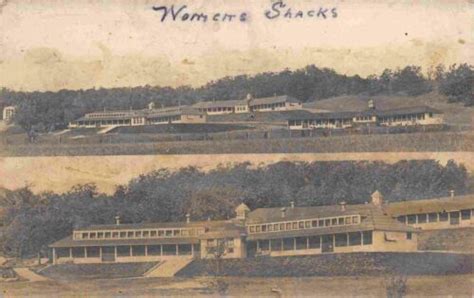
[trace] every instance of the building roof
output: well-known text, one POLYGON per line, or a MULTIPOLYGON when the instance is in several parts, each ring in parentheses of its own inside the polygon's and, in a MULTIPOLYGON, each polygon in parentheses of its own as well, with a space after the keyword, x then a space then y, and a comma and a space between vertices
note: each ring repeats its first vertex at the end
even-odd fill
POLYGON ((354 117, 367 116, 376 116, 383 117, 403 115, 411 114, 426 113, 430 113, 441 114, 442 112, 427 106, 414 106, 408 107, 386 110, 372 110, 370 109, 362 111, 352 111, 330 112, 313 113, 306 110, 307 113, 301 114, 296 114, 289 118, 289 120, 317 120, 340 119, 350 119, 354 117))
POLYGON ((122 224, 98 225, 92 225, 87 227, 75 229, 75 231, 88 231, 111 230, 130 230, 153 229, 168 229, 191 228, 215 228, 220 226, 225 225, 231 221, 192 221, 188 223, 186 222, 172 222, 150 223, 122 224))
POLYGON ((192 106, 195 108, 210 108, 229 107, 233 107, 237 105, 246 105, 248 101, 244 100, 224 100, 220 101, 205 101, 196 103, 192 106))
MULTIPOLYGON (((357 225, 349 225, 325 227, 326 228, 304 229, 309 233, 317 232, 322 234, 338 232, 347 232, 353 230, 372 230, 395 231, 415 231, 417 230, 399 222, 387 214, 381 207, 370 204, 360 204, 356 205, 345 205, 344 211, 341 206, 333 205, 329 206, 285 208, 285 216, 282 218, 282 208, 260 208, 253 211, 248 214, 247 224, 273 223, 300 220, 344 216, 361 215, 361 223, 357 225)), ((274 231, 267 234, 279 234, 274 231)), ((286 235, 290 232, 286 231, 282 234, 286 235)))
POLYGON ((403 215, 424 213, 443 212, 456 211, 466 209, 474 209, 474 194, 469 195, 450 197, 446 197, 435 199, 414 200, 398 202, 389 203, 383 206, 385 211, 389 214, 394 217, 403 215))
POLYGON ((196 237, 174 237, 152 238, 130 239, 116 239, 78 240, 73 240, 71 235, 67 237, 53 243, 49 247, 57 248, 66 247, 80 247, 103 246, 110 246, 133 245, 150 245, 173 244, 194 244, 199 243, 199 239, 196 237))
POLYGON ((273 96, 269 97, 257 98, 251 99, 250 104, 250 106, 252 106, 264 104, 271 104, 284 102, 301 103, 296 98, 286 95, 283 95, 279 96, 273 96))

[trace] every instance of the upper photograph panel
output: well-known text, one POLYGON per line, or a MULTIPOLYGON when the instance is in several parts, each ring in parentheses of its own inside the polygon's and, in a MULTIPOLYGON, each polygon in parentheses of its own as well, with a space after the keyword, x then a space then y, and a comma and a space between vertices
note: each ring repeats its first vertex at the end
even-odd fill
POLYGON ((139 1, 82 2, 58 1, 46 5, 22 1, 10 1, 2 9, 2 33, 0 73, 0 106, 3 111, 0 132, 0 154, 4 156, 71 155, 124 155, 179 154, 421 151, 468 151, 474 147, 472 134, 474 41, 472 28, 473 10, 469 1, 374 2, 369 5, 363 1, 261 1, 205 2, 139 1))

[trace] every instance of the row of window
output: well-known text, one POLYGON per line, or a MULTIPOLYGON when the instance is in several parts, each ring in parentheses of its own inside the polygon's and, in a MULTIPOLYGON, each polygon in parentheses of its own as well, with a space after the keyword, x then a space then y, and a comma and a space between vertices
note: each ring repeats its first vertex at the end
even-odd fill
POLYGON ((436 212, 432 213, 412 214, 404 216, 399 216, 398 219, 401 222, 407 224, 422 224, 427 223, 446 222, 450 221, 453 224, 459 224, 459 219, 464 220, 470 220, 472 215, 474 213, 474 209, 466 209, 461 211, 449 212, 442 212, 438 213, 436 212))
POLYGON ((74 232, 74 240, 95 239, 122 239, 145 238, 175 237, 187 237, 199 235, 205 232, 203 229, 161 229, 157 230, 139 230, 117 231, 96 231, 74 232))
POLYGON ((206 111, 209 112, 233 112, 233 107, 220 107, 216 108, 207 108, 206 111))
POLYGON ((104 120, 86 121, 77 121, 78 125, 99 125, 118 124, 130 124, 130 119, 126 119, 124 120, 104 120))
POLYGON ((304 121, 298 120, 290 120, 289 122, 289 126, 302 126, 300 125, 307 126, 324 126, 342 124, 351 124, 351 120, 347 119, 328 119, 326 120, 302 120, 304 121))
POLYGON ((158 117, 150 118, 147 120, 151 123, 165 123, 170 122, 177 121, 181 120, 181 115, 177 115, 175 116, 170 116, 158 117))
POLYGON ((281 103, 267 104, 253 105, 251 106, 252 110, 257 110, 270 109, 282 107, 285 107, 285 102, 279 102, 281 103))
POLYGON ((86 117, 89 118, 94 118, 111 117, 124 117, 128 115, 125 113, 92 113, 90 114, 86 114, 86 117))
POLYGON ((372 231, 365 231, 363 232, 357 232, 334 234, 319 236, 299 237, 265 240, 260 240, 256 241, 256 247, 257 251, 284 251, 293 250, 316 249, 321 248, 321 244, 327 247, 343 247, 347 246, 370 245, 372 244, 372 231))
POLYGON ((84 247, 62 248, 56 249, 56 256, 59 258, 97 258, 106 255, 115 255, 119 257, 154 256, 181 255, 191 255, 194 250, 194 253, 198 253, 200 249, 200 245, 183 244, 175 245, 167 244, 165 245, 146 245, 148 246, 141 245, 127 246, 107 247, 84 247))
POLYGON ((355 121, 372 121, 372 116, 357 116, 359 117, 355 117, 355 121))
POLYGON ((252 225, 248 226, 249 233, 258 233, 273 232, 304 229, 329 227, 334 226, 360 224, 360 218, 359 214, 354 216, 334 217, 328 218, 308 219, 310 220, 299 221, 283 222, 266 224, 252 225))

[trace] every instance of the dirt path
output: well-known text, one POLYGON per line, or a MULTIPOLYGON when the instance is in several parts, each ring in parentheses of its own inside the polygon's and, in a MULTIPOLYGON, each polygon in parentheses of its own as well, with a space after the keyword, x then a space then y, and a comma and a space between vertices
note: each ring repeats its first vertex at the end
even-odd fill
POLYGON ((48 279, 47 278, 36 273, 27 268, 15 268, 13 269, 19 277, 27 280, 31 282, 48 281, 48 279))

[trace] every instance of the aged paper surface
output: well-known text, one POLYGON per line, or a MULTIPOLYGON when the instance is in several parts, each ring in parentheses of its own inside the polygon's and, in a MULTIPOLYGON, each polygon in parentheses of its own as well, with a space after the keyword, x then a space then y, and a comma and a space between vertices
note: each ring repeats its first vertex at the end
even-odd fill
POLYGON ((250 296, 472 296, 474 248, 474 3, 468 0, 396 1, 235 0, 231 1, 38 1, 4 0, 0 2, 0 221, 0 288, 5 296, 250 296))

